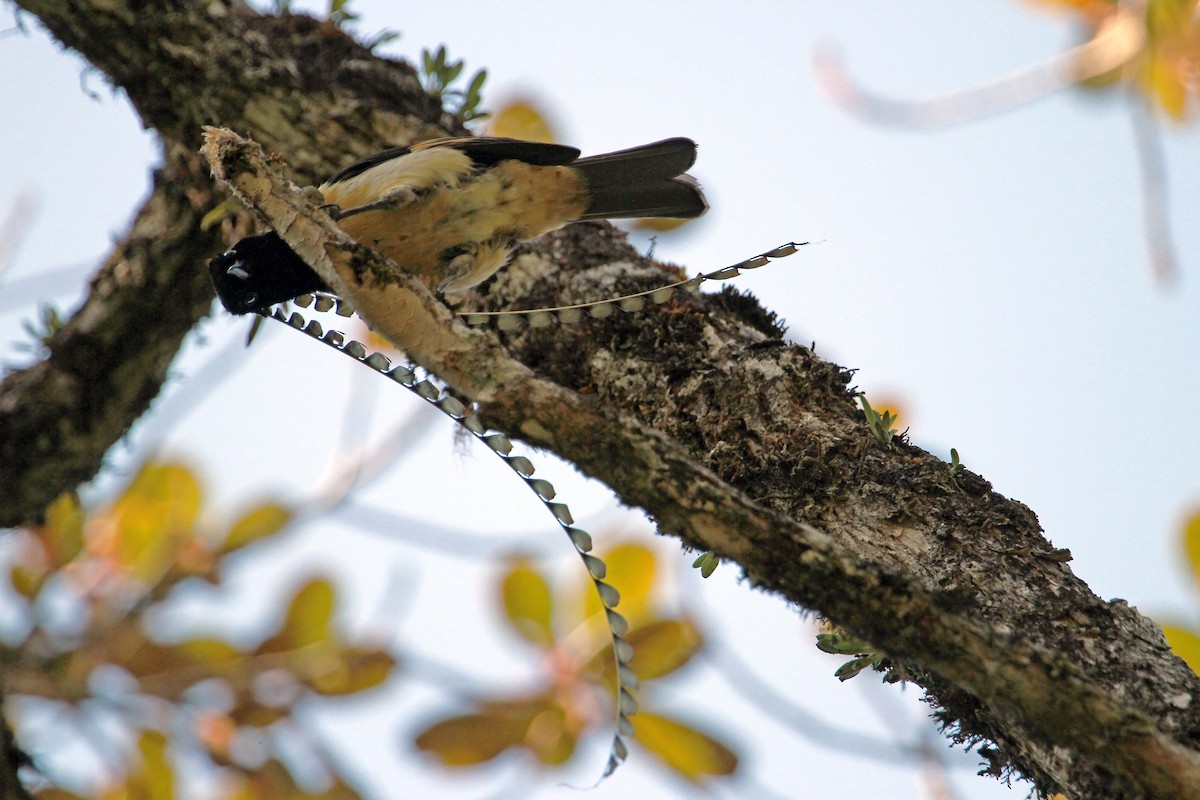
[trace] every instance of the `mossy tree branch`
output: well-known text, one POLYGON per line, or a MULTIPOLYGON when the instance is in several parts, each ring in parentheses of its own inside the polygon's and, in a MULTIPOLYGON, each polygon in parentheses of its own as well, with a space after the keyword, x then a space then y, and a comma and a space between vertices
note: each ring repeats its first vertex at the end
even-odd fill
MULTIPOLYGON (((1027 508, 994 493, 984 479, 966 471, 953 476, 941 460, 896 439, 889 448, 871 442, 843 370, 784 340, 769 313, 734 293, 698 298, 640 315, 501 335, 463 329, 424 289, 373 254, 349 243, 283 185, 252 149, 227 138, 228 148, 211 153, 233 184, 247 176, 267 187, 246 196, 318 263, 370 321, 481 408, 495 427, 564 456, 652 515, 664 531, 737 562, 755 584, 819 612, 888 654, 893 672, 921 684, 961 736, 989 739, 994 768, 1015 767, 1047 791, 1061 789, 1076 797, 1200 797, 1200 680, 1166 649, 1157 627, 1120 601, 1104 602, 1073 574, 1027 508)), ((263 18, 232 2, 156 4, 20 1, 65 45, 78 49, 125 91, 145 122, 159 131, 169 154, 194 151, 205 123, 249 131, 269 149, 285 154, 291 177, 308 184, 351 157, 381 146, 459 130, 420 90, 409 67, 375 57, 333 26, 299 17, 263 18)), ((33 520, 52 495, 94 475, 106 450, 147 406, 189 326, 208 309, 202 268, 217 238, 197 224, 221 197, 187 156, 170 157, 142 217, 153 221, 157 204, 176 197, 166 225, 132 229, 128 241, 171 250, 133 261, 118 249, 44 362, 8 377, 0 388, 0 483, 20 501, 5 508, 5 525, 33 520), (71 466, 59 465, 48 442, 83 443, 71 466), (59 390, 69 398, 29 425, 20 421, 59 390), (92 381, 107 381, 123 398, 94 391, 92 381), (138 348, 128 344, 138 330, 157 333, 138 348), (177 323, 161 332, 158 317, 177 313, 177 323)), ((665 268, 641 258, 607 225, 581 224, 544 238, 496 280, 481 301, 494 307, 570 302, 663 283, 665 268)))

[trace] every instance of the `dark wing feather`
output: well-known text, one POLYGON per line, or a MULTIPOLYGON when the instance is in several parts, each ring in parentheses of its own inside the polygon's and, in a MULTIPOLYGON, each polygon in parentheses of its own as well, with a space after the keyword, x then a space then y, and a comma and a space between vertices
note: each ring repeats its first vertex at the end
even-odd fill
POLYGON ((393 147, 367 156, 345 167, 339 171, 325 183, 332 184, 352 178, 379 164, 412 152, 410 147, 393 147))
POLYGON ((481 166, 490 166, 504 160, 515 160, 538 166, 556 166, 570 164, 580 157, 581 150, 570 146, 497 137, 463 137, 458 138, 431 140, 412 145, 414 151, 430 147, 447 146, 461 150, 471 157, 472 161, 481 166))
POLYGON ((405 147, 393 147, 367 156, 337 172, 327 183, 332 184, 352 178, 377 165, 413 152, 436 147, 452 147, 466 153, 476 165, 484 168, 505 160, 515 160, 538 166, 554 166, 570 164, 579 158, 581 150, 569 146, 495 137, 462 137, 427 140, 405 147))
POLYGON ((684 173, 696 162, 697 144, 689 138, 674 137, 645 145, 581 159, 574 165, 585 173, 593 187, 637 184, 658 180, 669 180, 684 173))

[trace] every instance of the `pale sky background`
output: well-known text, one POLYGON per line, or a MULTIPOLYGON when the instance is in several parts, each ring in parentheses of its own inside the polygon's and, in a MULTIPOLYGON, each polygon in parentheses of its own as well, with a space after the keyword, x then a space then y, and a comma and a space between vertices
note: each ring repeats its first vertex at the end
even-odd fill
MULTIPOLYGON (((1118 99, 1068 92, 1005 115, 938 132, 912 133, 871 127, 836 110, 814 85, 811 55, 818 44, 838 44, 859 81, 892 97, 914 97, 966 87, 1050 57, 1076 41, 1067 20, 1009 0, 829 3, 478 3, 399 5, 358 0, 360 33, 397 29, 403 37, 383 50, 410 58, 443 42, 469 69, 487 67, 486 107, 527 95, 549 111, 561 139, 590 154, 683 134, 700 142, 699 177, 713 209, 687 233, 658 241, 656 254, 699 273, 730 264, 790 240, 822 242, 738 281, 788 322, 791 336, 848 368, 869 397, 900 399, 913 441, 945 459, 954 446, 967 466, 1036 511, 1053 545, 1072 549, 1074 570, 1102 598, 1122 597, 1148 614, 1200 619, 1176 541, 1182 518, 1200 499, 1200 428, 1190 415, 1200 404, 1200 136, 1167 124, 1162 132, 1182 279, 1169 291, 1153 283, 1140 217, 1139 176, 1128 113, 1118 99)), ((155 450, 192 462, 207 477, 214 514, 229 514, 262 495, 304 497, 329 474, 331 457, 408 418, 423 442, 359 501, 434 526, 425 538, 453 541, 439 526, 475 535, 489 553, 530 541, 565 583, 582 571, 547 514, 497 460, 477 446, 454 446, 452 426, 408 394, 291 332, 269 329, 248 353, 240 347, 247 323, 216 312, 178 362, 170 388, 112 457, 117 482, 155 450)), ((0 353, 9 365, 25 358, 11 346, 41 299, 72 309, 80 288, 146 193, 156 149, 124 101, 76 58, 62 54, 28 18, 29 37, 13 31, 0 38, 0 208, 33 197, 38 212, 0 287, 0 353)), ((496 568, 477 553, 458 556, 415 544, 417 534, 364 533, 336 516, 303 527, 234 570, 235 603, 193 597, 194 613, 249 633, 274 616, 266 600, 314 569, 335 575, 351 626, 461 671, 489 690, 517 687, 536 676, 537 661, 499 626, 489 593, 496 568)), ((687 557, 665 539, 662 558, 680 573, 683 592, 713 612, 713 634, 751 663, 764 682, 830 723, 894 742, 927 730, 916 688, 882 687, 871 673, 843 685, 831 676, 841 660, 815 651, 810 623, 779 601, 742 586, 728 564, 705 584, 691 578, 687 557)), ((928 797, 918 765, 886 765, 828 748, 756 711, 706 664, 696 663, 653 702, 722 734, 743 756, 743 778, 716 786, 717 797, 928 797)), ((604 764, 604 743, 549 778, 506 758, 499 769, 452 776, 410 755, 406 738, 419 722, 450 708, 452 699, 429 681, 408 681, 312 717, 379 797, 577 796, 560 783, 590 784, 604 764)), ((560 462, 527 453, 601 545, 628 530, 649 541, 650 526, 560 462)), ((688 789, 635 749, 629 763, 589 797, 682 797, 688 789)), ((1024 797, 1029 788, 973 777, 972 760, 947 755, 956 798, 1024 797)))

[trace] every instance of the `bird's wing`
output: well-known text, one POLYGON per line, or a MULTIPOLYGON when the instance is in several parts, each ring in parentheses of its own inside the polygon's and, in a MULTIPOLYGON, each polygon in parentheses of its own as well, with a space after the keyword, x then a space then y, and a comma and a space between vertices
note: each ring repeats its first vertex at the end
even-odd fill
POLYGON ((407 147, 393 147, 367 156, 342 169, 326 182, 327 186, 358 176, 367 170, 386 162, 412 153, 439 147, 449 147, 462 151, 478 166, 490 166, 504 160, 515 160, 538 166, 554 166, 568 164, 578 159, 581 153, 579 149, 569 146, 497 137, 462 137, 426 140, 407 147))

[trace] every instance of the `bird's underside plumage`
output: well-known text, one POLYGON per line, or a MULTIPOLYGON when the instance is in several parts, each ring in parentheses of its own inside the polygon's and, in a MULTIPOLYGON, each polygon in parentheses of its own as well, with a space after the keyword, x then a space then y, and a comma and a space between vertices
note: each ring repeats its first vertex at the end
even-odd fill
MULTIPOLYGON (((402 268, 423 278, 432 288, 444 293, 462 292, 484 281, 507 263, 513 247, 580 219, 700 216, 708 207, 696 181, 684 173, 695 162, 696 144, 689 139, 675 138, 612 153, 579 159, 580 150, 567 146, 499 138, 438 139, 375 153, 341 170, 319 188, 341 227, 358 241, 381 250, 402 268)), ((327 287, 274 233, 243 240, 209 264, 222 303, 233 313, 244 313, 327 287)))

